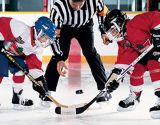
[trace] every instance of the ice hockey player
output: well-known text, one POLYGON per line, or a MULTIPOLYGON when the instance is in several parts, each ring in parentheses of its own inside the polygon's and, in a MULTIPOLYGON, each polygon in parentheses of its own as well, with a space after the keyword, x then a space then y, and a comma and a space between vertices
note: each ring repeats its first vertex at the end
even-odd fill
MULTIPOLYGON (((135 108, 137 103, 140 102, 140 98, 142 90, 142 86, 144 83, 143 78, 144 73, 148 70, 150 74, 151 81, 154 88, 154 93, 157 98, 157 100, 156 105, 150 108, 151 117, 156 118, 160 118, 160 63, 160 12, 158 11, 145 12, 145 13, 137 15, 133 19, 129 20, 126 14, 125 14, 121 11, 117 9, 114 9, 107 15, 105 19, 103 28, 106 33, 108 37, 108 40, 106 40, 106 45, 110 42, 117 42, 118 46, 118 54, 117 61, 114 66, 114 68, 112 71, 112 75, 115 74, 118 76, 126 67, 127 66, 133 61, 147 48, 153 43, 154 47, 146 56, 135 65, 133 71, 130 76, 130 92, 129 97, 126 98, 126 99, 119 102, 119 111, 123 111, 132 110, 135 108)), ((109 92, 111 92, 118 88, 120 82, 115 80, 110 81, 107 88, 109 92)))
POLYGON ((33 89, 37 91, 39 93, 39 97, 44 101, 48 101, 47 97, 46 96, 48 93, 48 89, 46 83, 46 81, 43 75, 43 71, 41 67, 42 65, 42 52, 43 48, 44 48, 51 44, 54 44, 55 50, 55 55, 61 55, 58 44, 54 40, 54 38, 56 34, 55 29, 55 25, 51 22, 49 18, 42 16, 44 17, 40 17, 35 23, 35 26, 31 27, 22 22, 12 18, 8 17, 0 17, 0 70, 0 84, 2 81, 3 77, 8 77, 9 73, 7 72, 10 71, 13 75, 12 79, 13 79, 14 84, 13 85, 13 91, 12 104, 14 104, 18 106, 25 106, 23 107, 31 106, 33 105, 33 101, 22 96, 23 89, 22 86, 24 82, 25 77, 23 72, 12 63, 3 55, 2 50, 5 49, 8 53, 10 55, 15 59, 17 63, 21 66, 27 71, 29 71, 30 74, 36 81, 41 82, 46 90, 45 91, 40 87, 34 84, 33 85, 33 89))

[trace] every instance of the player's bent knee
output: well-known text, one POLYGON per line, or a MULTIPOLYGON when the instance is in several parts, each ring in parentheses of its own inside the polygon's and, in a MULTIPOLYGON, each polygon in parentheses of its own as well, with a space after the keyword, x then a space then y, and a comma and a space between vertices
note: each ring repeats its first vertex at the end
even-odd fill
POLYGON ((25 76, 23 72, 22 71, 18 71, 20 72, 15 73, 12 78, 15 83, 23 83, 25 78, 25 76))

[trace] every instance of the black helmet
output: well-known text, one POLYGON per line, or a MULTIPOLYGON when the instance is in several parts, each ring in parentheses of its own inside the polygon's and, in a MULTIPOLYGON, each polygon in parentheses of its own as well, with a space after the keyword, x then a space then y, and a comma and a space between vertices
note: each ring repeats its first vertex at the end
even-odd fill
POLYGON ((102 27, 104 32, 106 33, 108 38, 110 41, 111 42, 115 41, 117 42, 123 40, 123 36, 125 31, 125 26, 127 18, 126 14, 125 14, 121 11, 117 9, 113 9, 115 10, 110 11, 106 16, 102 27))
POLYGON ((103 27, 105 32, 106 32, 110 29, 112 25, 115 25, 118 31, 121 32, 124 30, 124 26, 127 19, 127 18, 126 14, 121 11, 122 10, 115 9, 111 11, 106 15, 106 17, 104 21, 104 25, 103 23, 104 26, 103 27))

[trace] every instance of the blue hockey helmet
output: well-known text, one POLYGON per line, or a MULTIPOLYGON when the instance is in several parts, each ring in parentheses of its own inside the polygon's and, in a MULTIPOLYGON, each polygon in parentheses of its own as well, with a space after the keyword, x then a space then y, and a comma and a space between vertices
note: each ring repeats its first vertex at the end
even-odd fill
POLYGON ((47 17, 43 16, 41 17, 35 22, 35 26, 37 38, 42 37, 40 36, 47 35, 52 41, 56 36, 56 28, 55 24, 47 17))

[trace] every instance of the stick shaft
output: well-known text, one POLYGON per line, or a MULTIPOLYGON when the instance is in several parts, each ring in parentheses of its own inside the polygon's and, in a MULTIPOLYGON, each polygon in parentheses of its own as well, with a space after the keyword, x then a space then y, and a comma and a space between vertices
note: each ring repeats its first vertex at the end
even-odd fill
MULTIPOLYGON (((29 72, 24 69, 17 63, 15 59, 11 56, 3 49, 1 52, 14 64, 21 70, 22 70, 27 77, 35 84, 42 87, 43 88, 44 88, 43 85, 39 84, 29 73, 29 72)), ((56 98, 55 100, 52 96, 48 95, 47 96, 52 102, 58 106, 60 106, 66 108, 70 106, 64 105, 62 104, 57 101, 56 102, 56 98)))
MULTIPOLYGON (((137 58, 121 73, 117 79, 118 80, 122 79, 125 75, 131 68, 132 67, 139 61, 153 48, 153 44, 148 48, 137 58)), ((77 108, 76 109, 76 114, 78 114, 82 113, 86 110, 88 110, 86 109, 90 107, 88 106, 90 106, 104 93, 105 89, 104 87, 103 91, 102 89, 99 94, 88 103, 85 105, 81 107, 77 108)), ((106 83, 107 84, 111 76, 109 77, 108 78, 108 79, 106 83)))

